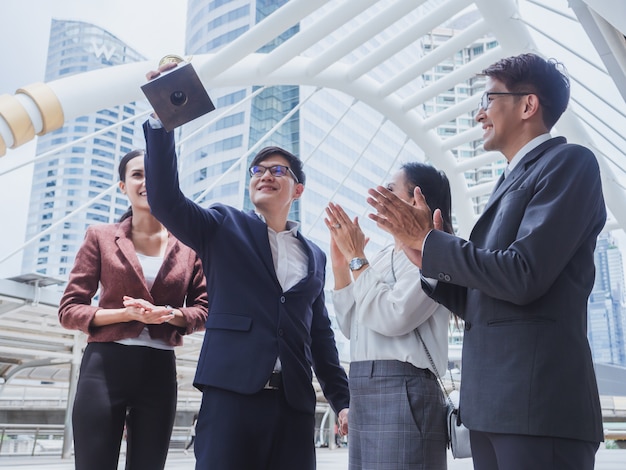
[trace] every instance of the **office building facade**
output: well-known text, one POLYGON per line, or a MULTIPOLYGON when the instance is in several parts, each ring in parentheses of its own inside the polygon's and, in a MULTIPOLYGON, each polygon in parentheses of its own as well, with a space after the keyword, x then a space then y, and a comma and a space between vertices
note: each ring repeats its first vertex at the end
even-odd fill
POLYGON ((625 341, 626 315, 624 270, 621 252, 609 234, 605 232, 599 236, 594 256, 595 256, 596 276, 594 286, 589 299, 588 336, 595 362, 618 365, 626 368, 626 346, 625 341))
MULTIPOLYGON (((118 190, 110 188, 118 182, 117 165, 121 157, 131 149, 143 147, 143 135, 133 123, 116 127, 95 136, 91 134, 117 124, 147 108, 142 104, 129 103, 65 122, 63 127, 39 138, 36 155, 43 156, 37 159, 34 168, 26 235, 26 240, 34 240, 25 248, 22 265, 22 273, 37 273, 65 280, 73 265, 75 254, 83 240, 86 227, 92 224, 114 221, 129 207, 126 199, 118 190), (86 209, 76 211, 90 200, 95 200, 86 209), (88 138, 69 146, 65 145, 88 136, 88 138)), ((145 60, 139 53, 102 28, 85 22, 52 20, 45 77, 46 82, 96 69, 145 60)))

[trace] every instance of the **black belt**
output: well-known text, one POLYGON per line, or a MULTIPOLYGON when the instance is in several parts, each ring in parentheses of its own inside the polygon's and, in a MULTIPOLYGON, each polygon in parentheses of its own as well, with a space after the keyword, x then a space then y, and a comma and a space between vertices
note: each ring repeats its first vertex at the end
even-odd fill
POLYGON ((264 389, 275 390, 281 389, 283 384, 282 381, 282 372, 280 371, 273 371, 269 379, 264 388, 264 389))

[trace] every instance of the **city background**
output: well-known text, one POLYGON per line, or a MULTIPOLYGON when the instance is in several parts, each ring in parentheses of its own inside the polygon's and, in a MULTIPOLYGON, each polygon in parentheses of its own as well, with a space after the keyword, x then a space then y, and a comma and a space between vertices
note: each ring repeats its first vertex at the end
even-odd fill
MULTIPOLYGON (((281 86, 262 89, 237 87, 209 90, 219 110, 231 106, 233 110, 208 127, 209 116, 181 128, 181 185, 185 193, 202 204, 219 201, 249 210, 246 167, 254 154, 249 149, 267 145, 280 145, 303 157, 308 178, 306 196, 295 204, 292 216, 302 223, 302 231, 327 251, 329 237, 323 222, 323 208, 330 199, 343 205, 352 215, 359 215, 371 240, 369 249, 377 250, 389 239, 363 216, 368 209, 364 202, 367 189, 380 183, 403 162, 428 159, 424 152, 381 116, 341 93, 298 86, 281 86), (291 111, 292 115, 276 131, 268 135, 268 131, 291 111), (237 163, 245 152, 248 158, 237 163)), ((3 174, 3 180, 20 186, 19 202, 6 204, 15 195, 3 194, 3 211, 13 211, 7 219, 25 222, 2 234, 3 251, 24 244, 24 249, 0 263, 0 277, 7 278, 33 272, 66 281, 87 224, 113 222, 127 209, 127 201, 115 187, 117 162, 126 151, 144 146, 140 127, 145 117, 128 120, 149 109, 145 101, 104 110, 66 122, 63 128, 38 139, 35 149, 24 149, 37 155, 52 154, 28 167, 3 174), (123 120, 130 122, 74 145, 66 145, 123 120), (88 207, 76 210, 92 199, 97 200, 88 207), (32 239, 44 230, 50 230, 36 241, 32 239), (66 148, 60 151, 53 150, 63 144, 66 148), (14 236, 23 233, 21 240, 14 236)), ((29 77, 31 81, 49 81, 99 68, 147 60, 147 55, 99 24, 53 17, 47 27, 49 33, 45 42, 39 43, 39 55, 45 49, 45 69, 42 76, 29 77)), ((590 301, 589 336, 596 361, 626 366, 624 275, 622 250, 623 230, 603 233, 596 249, 597 281, 590 301)), ((282 1, 236 2, 190 1, 186 10, 192 13, 186 22, 184 54, 177 41, 170 40, 173 48, 161 50, 191 56, 219 50, 286 2, 282 1)), ((420 39, 421 49, 409 49, 394 57, 380 73, 392 76, 456 34, 476 13, 471 12, 453 17, 420 39)), ((406 93, 451 73, 498 44, 494 38, 486 34, 412 82, 406 93)), ((426 118, 479 92, 484 84, 480 78, 467 81, 424 103, 422 112, 426 118)), ((464 174, 471 186, 498 176, 504 167, 503 159, 464 174)), ((437 127, 437 134, 446 137, 465 132, 474 125, 471 111, 460 117, 437 127)), ((458 160, 472 159, 483 152, 479 138, 453 150, 458 160)), ((428 2, 393 26, 400 31, 429 12, 428 2)), ((299 32, 294 27, 258 52, 268 52, 299 32)), ((386 2, 379 2, 381 7, 369 9, 364 19, 383 10, 386 2)), ((487 198, 475 200, 477 214, 487 198)), ((22 163, 15 156, 5 166, 22 163)), ((358 60, 358 49, 349 60, 358 60)), ((169 27, 161 25, 153 34, 169 27)), ((316 21, 315 14, 305 20, 316 21)))
MULTIPOLYGON (((322 213, 329 200, 339 203, 352 215, 357 215, 370 239, 368 251, 375 252, 390 240, 367 219, 366 189, 383 183, 404 162, 416 160, 433 162, 428 154, 385 116, 362 102, 331 88, 299 85, 272 86, 228 86, 208 90, 218 110, 178 129, 181 181, 183 192, 204 206, 215 200, 249 210, 247 167, 256 150, 267 145, 280 145, 303 158, 307 180, 305 196, 293 206, 292 217, 302 223, 302 232, 328 253, 328 235, 322 213)), ((144 99, 67 120, 64 125, 0 159, 0 218, 12 223, 0 233, 0 279, 13 279, 27 284, 40 277, 50 298, 60 295, 88 225, 115 222, 129 205, 117 188, 116 164, 127 151, 144 146, 141 126, 149 109, 144 99)), ((50 82, 90 71, 146 61, 156 64, 162 55, 173 53, 188 57, 219 52, 288 2, 281 0, 188 0, 186 8, 161 16, 146 29, 132 19, 148 13, 144 1, 125 12, 125 24, 105 19, 110 15, 74 15, 73 2, 60 2, 59 15, 53 10, 34 21, 27 11, 46 2, 24 2, 9 15, 2 15, 2 21, 18 19, 6 29, 36 28, 40 40, 29 43, 28 50, 3 39, 5 70, 17 70, 14 77, 0 80, 0 94, 13 92, 21 86, 38 81, 50 82), (32 57, 42 58, 26 75, 18 70, 32 57), (12 55, 24 49, 25 57, 12 55)), ((596 253, 596 281, 589 302, 589 339, 596 363, 626 367, 626 305, 624 281, 624 232, 613 222, 599 238, 596 253)), ((484 89, 484 79, 474 76, 456 83, 422 102, 418 111, 423 120, 436 119, 435 134, 447 142, 465 136, 449 149, 459 166, 484 156, 479 133, 474 132, 473 109, 464 105, 484 89), (462 105, 467 109, 449 120, 437 117, 462 105)), ((479 11, 459 8, 415 40, 414 47, 403 49, 371 72, 380 82, 402 77, 409 64, 417 63, 477 22, 479 11)), ((500 46, 495 36, 487 31, 446 54, 403 85, 400 95, 408 98, 451 75, 463 71, 468 64, 500 46)), ((430 0, 410 9, 379 36, 356 47, 342 59, 348 64, 360 64, 384 40, 403 34, 447 3, 442 0, 430 0)), ((304 52, 312 57, 348 36, 360 26, 385 15, 392 1, 379 1, 304 52)), ((271 53, 326 16, 335 2, 328 2, 271 41, 259 47, 256 53, 271 53)), ((475 188, 494 182, 506 165, 500 156, 475 167, 468 164, 462 175, 468 187, 475 188)), ((74 374, 70 367, 58 366, 43 379, 35 374, 21 383, 51 385, 74 374)), ((451 366, 459 367, 461 334, 451 323, 451 366)), ((470 199, 473 216, 479 214, 489 195, 483 191, 470 199)), ((188 378, 193 371, 193 349, 180 352, 188 378)), ((337 339, 342 361, 348 362, 349 346, 337 330, 337 339)), ((467 214, 454 213, 456 230, 466 236, 457 220, 467 214)), ((567 11, 567 1, 554 1, 555 8, 567 11)), ((65 389, 54 395, 65 401, 65 389)), ((330 269, 327 276, 328 287, 333 284, 330 269)), ((189 410, 198 403, 190 398, 189 410)), ((189 340, 196 346, 202 337, 189 340)))

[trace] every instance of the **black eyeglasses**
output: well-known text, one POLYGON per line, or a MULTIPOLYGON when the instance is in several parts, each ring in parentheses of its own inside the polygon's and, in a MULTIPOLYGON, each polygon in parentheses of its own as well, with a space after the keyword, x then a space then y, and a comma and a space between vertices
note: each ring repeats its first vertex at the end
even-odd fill
POLYGON ((484 92, 481 98, 479 105, 479 109, 487 110, 489 107, 492 100, 489 99, 490 96, 497 95, 505 95, 520 96, 524 96, 532 93, 526 92, 484 92))
POLYGON ((271 175, 275 177, 282 177, 291 174, 297 184, 299 181, 294 172, 287 166, 281 165, 275 165, 268 167, 261 165, 254 165, 249 168, 249 172, 251 177, 261 177, 269 170, 271 175))

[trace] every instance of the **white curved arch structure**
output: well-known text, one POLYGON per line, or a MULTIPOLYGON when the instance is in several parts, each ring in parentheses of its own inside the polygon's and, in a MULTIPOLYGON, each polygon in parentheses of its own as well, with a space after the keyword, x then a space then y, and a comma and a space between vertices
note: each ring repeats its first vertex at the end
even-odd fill
MULTIPOLYGON (((502 159, 498 153, 489 153, 464 161, 457 159, 451 151, 459 145, 479 139, 483 131, 476 127, 443 140, 437 133, 437 127, 475 108, 479 96, 473 96, 427 118, 423 117, 422 107, 425 102, 469 80, 487 66, 500 58, 528 51, 541 52, 520 15, 515 0, 449 0, 437 2, 422 0, 348 0, 337 2, 322 0, 292 0, 217 53, 193 56, 192 62, 207 89, 236 85, 308 85, 335 89, 362 101, 391 121, 424 150, 434 164, 447 173, 452 186, 454 207, 461 235, 468 234, 477 214, 472 199, 490 193, 493 181, 480 182, 469 187, 463 171, 502 159), (386 81, 380 81, 373 71, 406 47, 421 47, 420 39, 456 14, 473 10, 473 21, 437 48, 425 54, 418 62, 406 65, 405 71, 386 81), (498 45, 442 78, 424 86, 416 92, 408 92, 406 85, 461 49, 487 34, 497 39, 498 45), (421 5, 427 7, 417 23, 379 41, 379 45, 355 61, 344 60, 347 56, 373 37, 385 34, 387 28, 421 5), (274 39, 282 32, 315 14, 314 18, 293 37, 268 54, 254 53, 260 46, 274 39), (347 31, 330 46, 324 44, 326 37, 342 28, 347 31), (351 20, 376 6, 376 13, 356 24, 351 20)), ((99 70, 21 89, 13 96, 0 96, 0 156, 9 148, 15 148, 33 138, 61 127, 64 121, 105 108, 144 99, 140 86, 145 83, 145 72, 155 66, 155 62, 143 62, 99 70)), ((602 168, 604 188, 612 218, 610 228, 626 227, 626 196, 614 168, 570 108, 557 126, 560 134, 594 149, 602 168)), ((624 159, 624 154, 612 159, 624 159)))

